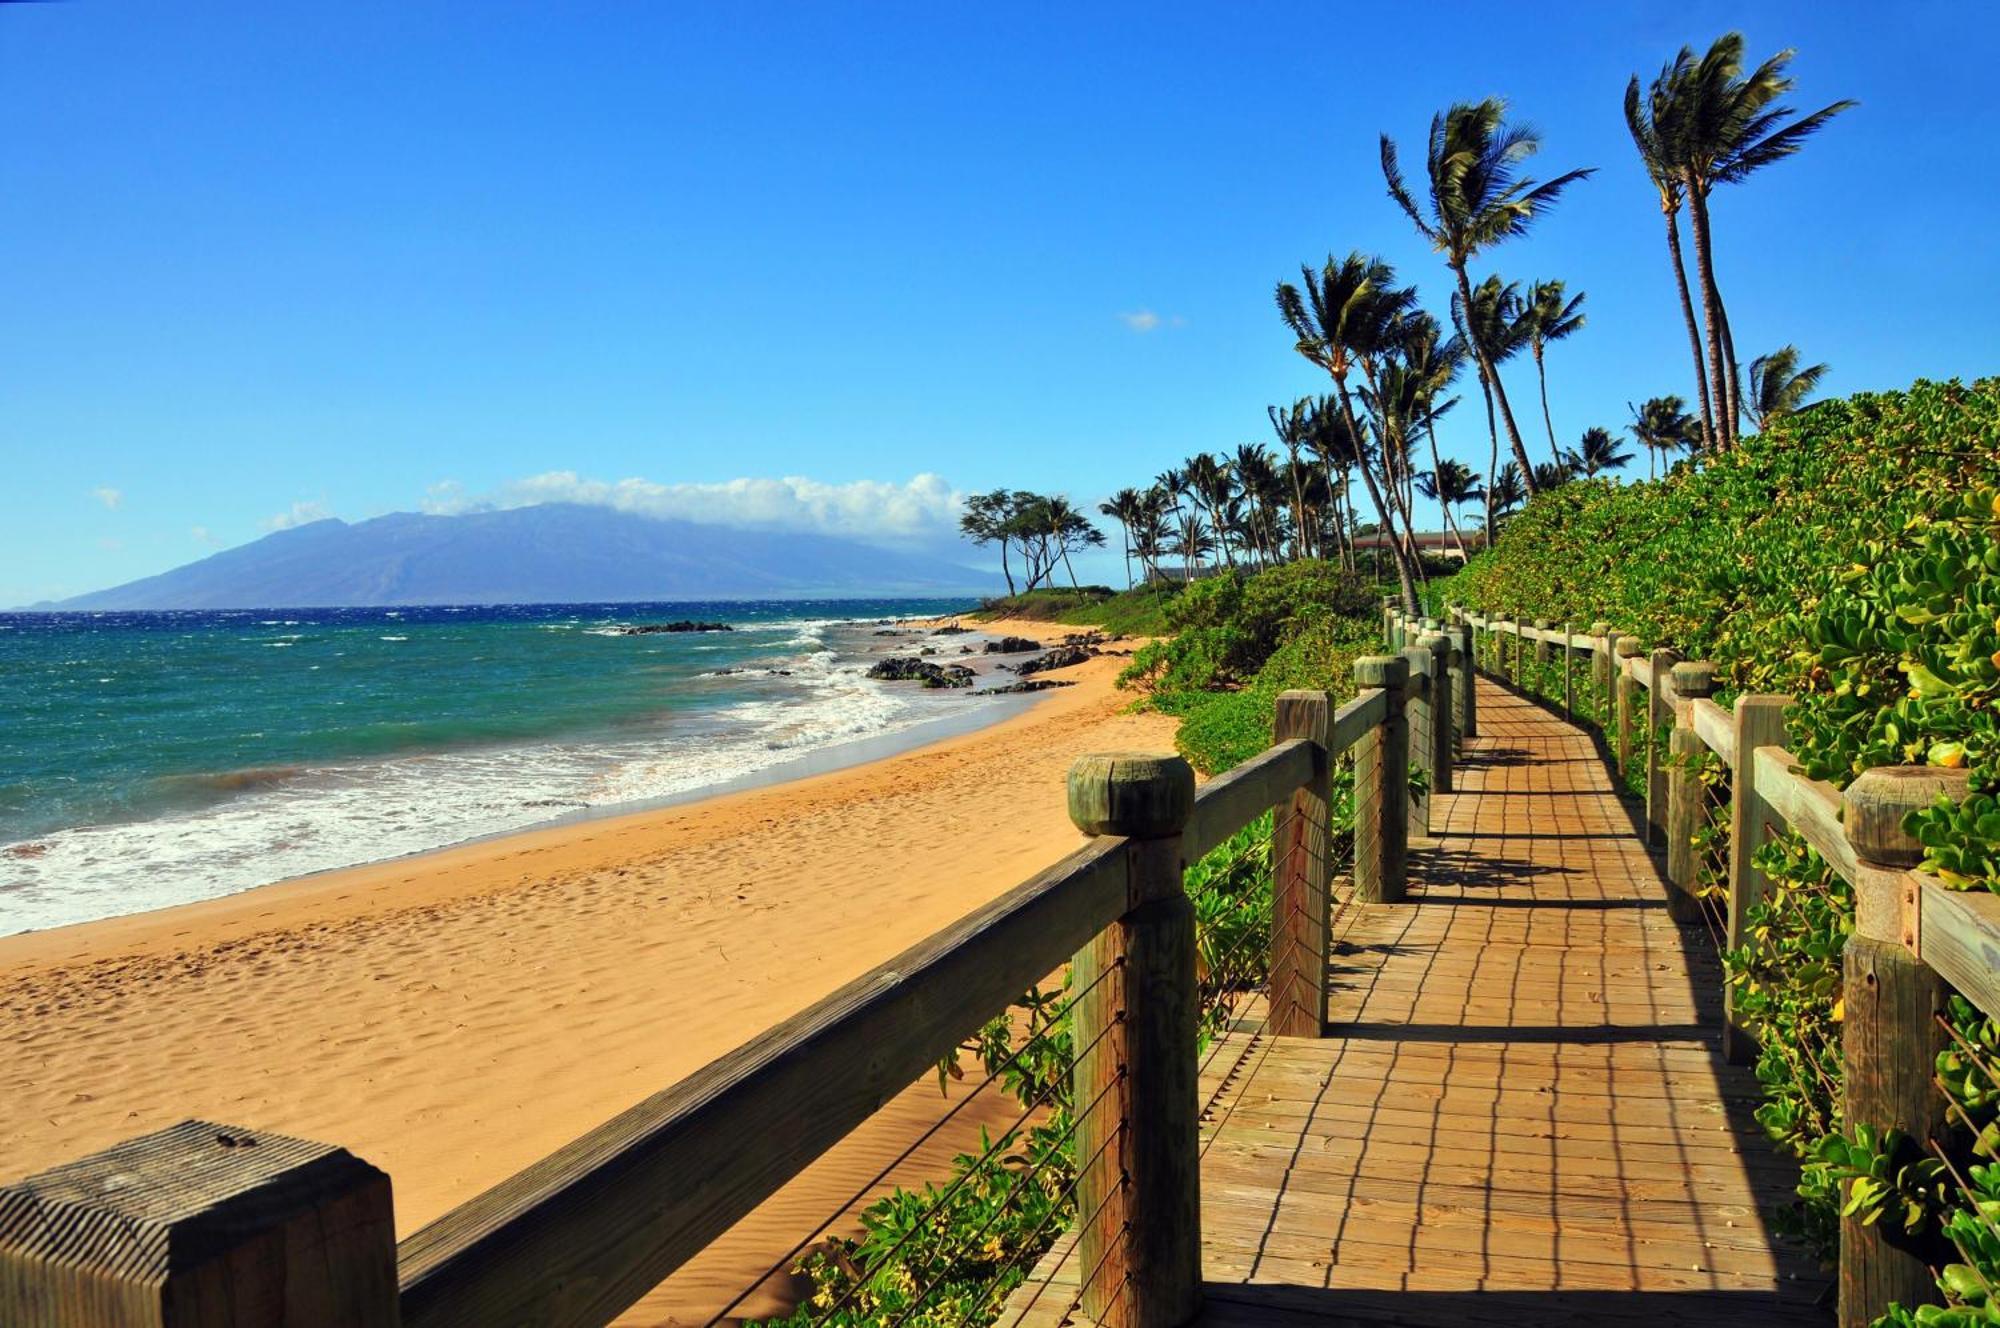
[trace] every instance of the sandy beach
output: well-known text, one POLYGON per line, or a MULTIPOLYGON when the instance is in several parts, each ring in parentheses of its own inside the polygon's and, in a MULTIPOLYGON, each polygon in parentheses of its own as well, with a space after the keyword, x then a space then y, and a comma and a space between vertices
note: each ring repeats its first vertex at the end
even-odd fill
MULTIPOLYGON (((1065 814, 1061 778, 1074 754, 1110 748, 1171 748, 1172 718, 1121 713, 1130 699, 1112 686, 1122 659, 1106 656, 1055 675, 1078 682, 995 726, 861 766, 694 803, 528 832, 158 912, 0 939, 0 1100, 0 1180, 12 1179, 191 1116, 342 1144, 390 1173, 403 1235, 1012 886, 1080 842, 1065 814)), ((750 1272, 783 1252, 802 1213, 828 1211, 882 1158, 937 1117, 940 1098, 933 1087, 911 1093, 751 1222, 630 1315, 630 1323, 684 1323, 726 1300, 750 1272)), ((998 623, 986 629, 1055 639, 1050 623, 998 623)), ((936 1175, 954 1147, 941 1136, 925 1164, 936 1175)))

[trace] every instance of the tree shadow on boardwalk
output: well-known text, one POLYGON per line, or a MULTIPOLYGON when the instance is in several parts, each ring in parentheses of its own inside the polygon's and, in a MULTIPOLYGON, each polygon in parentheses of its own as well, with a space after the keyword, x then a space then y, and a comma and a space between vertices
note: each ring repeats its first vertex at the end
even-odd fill
POLYGON ((1205 1308, 1197 1323, 1205 1325, 1269 1324, 1277 1328, 1300 1326, 1459 1324, 1472 1328, 1549 1324, 1553 1328, 1662 1328, 1682 1324, 1823 1324, 1827 1319, 1804 1299, 1763 1292, 1646 1292, 1571 1290, 1547 1291, 1450 1291, 1331 1289, 1263 1283, 1210 1283, 1204 1287, 1205 1308))

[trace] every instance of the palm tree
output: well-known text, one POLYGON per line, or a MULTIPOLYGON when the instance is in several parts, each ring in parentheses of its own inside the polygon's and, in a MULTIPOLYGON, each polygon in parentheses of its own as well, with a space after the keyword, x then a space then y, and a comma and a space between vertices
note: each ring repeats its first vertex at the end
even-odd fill
POLYGON ((1119 522, 1123 537, 1123 550, 1129 590, 1134 583, 1131 569, 1133 528, 1141 518, 1145 497, 1136 489, 1128 487, 1119 491, 1108 501, 1099 505, 1099 513, 1119 522))
POLYGON ((1594 478, 1602 472, 1623 468, 1631 459, 1631 454, 1620 450, 1617 438, 1608 429, 1594 426, 1584 431, 1579 447, 1568 452, 1566 459, 1573 474, 1579 474, 1586 478, 1594 478))
POLYGON ((1309 426, 1309 398, 1300 398, 1286 410, 1274 405, 1267 406, 1267 414, 1274 432, 1287 454, 1287 468, 1284 478, 1289 483, 1292 494, 1292 519, 1295 542, 1295 556, 1312 556, 1305 514, 1305 478, 1308 473, 1301 463, 1301 452, 1307 441, 1309 426))
POLYGON ((1785 71, 1796 52, 1784 49, 1747 74, 1743 74, 1744 37, 1730 32, 1717 40, 1698 61, 1685 48, 1668 69, 1675 75, 1665 97, 1670 104, 1677 171, 1688 202, 1708 334, 1710 375, 1716 395, 1716 425, 1725 441, 1734 442, 1736 420, 1742 412, 1730 325, 1715 279, 1708 199, 1715 185, 1741 182, 1758 170, 1800 150, 1807 139, 1856 102, 1843 99, 1795 120, 1791 109, 1776 103, 1795 86, 1785 71))
POLYGON ((1223 518, 1223 509, 1233 494, 1233 483, 1226 462, 1211 454, 1199 453, 1188 458, 1183 467, 1189 494, 1200 504, 1206 507, 1215 540, 1227 563, 1234 567, 1234 558, 1227 537, 1227 526, 1223 518))
POLYGON ((1700 328, 1694 311, 1678 229, 1678 218, 1684 196, 1678 164, 1681 158, 1679 108, 1674 93, 1692 54, 1684 48, 1677 60, 1668 64, 1654 81, 1648 97, 1642 105, 1639 76, 1633 75, 1625 91, 1624 110, 1629 132, 1657 192, 1667 231, 1667 243, 1692 356, 1699 403, 1702 446, 1713 450, 1718 440, 1700 328))
POLYGON ((1415 482, 1417 489, 1427 498, 1438 503, 1447 529, 1452 533, 1462 559, 1469 557, 1462 533, 1453 516, 1453 509, 1482 498, 1485 491, 1476 474, 1468 467, 1454 458, 1435 463, 1434 470, 1417 475, 1415 482))
POLYGON ((1543 492, 1550 491, 1567 483, 1575 476, 1565 459, 1553 462, 1537 463, 1534 469, 1537 490, 1543 492))
POLYGON ((1524 487, 1521 470, 1516 462, 1509 461, 1501 469, 1488 487, 1486 495, 1488 510, 1499 516, 1505 516, 1524 504, 1528 496, 1524 487))
POLYGON ((1358 365, 1371 375, 1368 365, 1392 346, 1400 320, 1415 310, 1415 287, 1396 288, 1393 268, 1382 260, 1356 251, 1339 261, 1330 256, 1319 274, 1302 265, 1303 297, 1299 288, 1280 282, 1275 297, 1281 315, 1296 337, 1294 350, 1332 376, 1352 447, 1351 453, 1390 541, 1407 613, 1417 613, 1416 570, 1408 553, 1395 539, 1391 505, 1366 458, 1362 431, 1348 391, 1348 377, 1358 365))
MULTIPOLYGON (((1552 206, 1569 185, 1590 175, 1591 169, 1573 170, 1542 184, 1519 177, 1519 166, 1540 149, 1540 136, 1529 127, 1505 124, 1505 102, 1495 97, 1476 103, 1457 103, 1432 119, 1426 157, 1429 210, 1426 216, 1402 178, 1395 145, 1385 133, 1380 140, 1381 163, 1390 194, 1422 234, 1443 255, 1456 278, 1460 300, 1469 310, 1473 293, 1466 266, 1472 257, 1503 240, 1524 233, 1538 214, 1552 206)), ((1490 348, 1471 335, 1470 342, 1482 376, 1499 407, 1517 463, 1525 474, 1531 466, 1490 348)))
POLYGON ((1167 515, 1174 510, 1172 495, 1156 485, 1142 495, 1142 507, 1132 530, 1132 549, 1145 569, 1149 583, 1157 576, 1159 559, 1167 552, 1172 537, 1167 515))
POLYGON ((1184 583, 1191 583, 1194 579, 1194 570, 1197 562, 1214 552, 1215 544, 1199 512, 1186 512, 1181 515, 1173 535, 1171 550, 1184 559, 1184 583))
POLYGON ((1699 422, 1685 411, 1684 399, 1676 395, 1663 395, 1648 400, 1639 407, 1627 406, 1634 418, 1630 430, 1635 438, 1649 449, 1649 474, 1656 479, 1658 459, 1693 446, 1700 440, 1699 422))
POLYGON ((1586 320, 1581 308, 1585 301, 1583 292, 1567 299, 1564 282, 1557 281, 1531 283, 1525 302, 1528 319, 1528 338, 1539 381, 1541 403, 1552 453, 1558 463, 1562 462, 1563 452, 1556 441, 1549 409, 1544 362, 1545 345, 1568 338, 1583 327, 1586 320))
POLYGON ((1797 410, 1817 387, 1829 367, 1825 363, 1799 368, 1800 353, 1796 347, 1788 344, 1767 355, 1756 357, 1748 365, 1749 397, 1744 403, 1744 421, 1760 432, 1768 429, 1774 420, 1797 410))
MULTIPOLYGON (((1351 493, 1351 476, 1356 469, 1367 470, 1366 440, 1356 432, 1349 413, 1332 394, 1310 399, 1307 447, 1321 467, 1333 506, 1336 537, 1345 566, 1351 571, 1356 569, 1356 553, 1352 536, 1358 523, 1354 517, 1351 493)), ((1376 499, 1378 513, 1381 509, 1378 495, 1376 499)))
MULTIPOLYGON (((1529 315, 1519 295, 1518 283, 1501 283, 1499 276, 1490 276, 1473 290, 1470 306, 1454 297, 1454 314, 1470 340, 1487 347, 1489 360, 1497 368, 1527 344, 1529 315)), ((1489 432, 1490 449, 1486 488, 1489 501, 1485 530, 1489 548, 1496 533, 1492 502, 1498 472, 1499 444, 1492 391, 1482 374, 1489 432)))

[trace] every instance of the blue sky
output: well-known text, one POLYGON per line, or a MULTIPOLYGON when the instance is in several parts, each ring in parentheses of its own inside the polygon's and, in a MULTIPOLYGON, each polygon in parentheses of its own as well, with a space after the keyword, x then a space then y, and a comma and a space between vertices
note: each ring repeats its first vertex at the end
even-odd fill
MULTIPOLYGON (((1995 371, 2000 280, 1990 90, 2000 22, 1985 4, 1570 4, 1502 24, 1493 6, 1012 6, 563 3, 76 3, 0 6, 0 605, 74 593, 160 570, 295 520, 563 495, 923 541, 949 520, 950 494, 1009 484, 1097 500, 1197 451, 1267 438, 1263 406, 1324 388, 1276 320, 1270 288, 1331 251, 1379 250, 1443 313, 1447 273, 1384 195, 1375 153, 1380 130, 1416 151, 1431 113, 1451 101, 1501 93, 1546 135, 1545 170, 1599 167, 1529 239, 1497 249, 1482 267, 1515 278, 1560 277, 1588 293, 1589 327, 1549 356, 1558 435, 1627 420, 1626 402, 1690 385, 1659 215, 1618 114, 1625 79, 1736 26, 1757 54, 1795 45, 1802 108, 1850 95, 1863 101, 1797 158, 1715 200, 1719 270, 1743 356, 1796 340, 1838 393, 1995 371)), ((1446 451, 1485 463, 1477 388, 1445 430, 1446 451)), ((1531 368, 1510 376, 1523 424, 1535 418, 1531 368)))

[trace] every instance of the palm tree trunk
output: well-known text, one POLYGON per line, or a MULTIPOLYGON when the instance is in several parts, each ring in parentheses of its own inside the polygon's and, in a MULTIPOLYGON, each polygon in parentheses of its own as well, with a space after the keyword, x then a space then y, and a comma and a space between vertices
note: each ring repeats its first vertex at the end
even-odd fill
MULTIPOLYGON (((1404 612, 1413 616, 1418 613, 1415 579, 1406 551, 1396 542, 1394 524, 1389 505, 1385 500, 1364 455, 1358 467, 1382 525, 1382 537, 1389 546, 1397 567, 1404 612)), ((1336 379, 1339 393, 1351 436, 1360 448, 1363 435, 1359 428, 1344 381, 1336 379)))
POLYGON ((1678 231, 1678 207, 1666 214, 1668 244, 1692 356, 1701 410, 1704 449, 1711 452, 1717 448, 1718 442, 1711 400, 1709 380, 1704 362, 1700 332, 1692 303, 1678 231))
POLYGON ((1722 308, 1713 273, 1711 236, 1705 200, 1690 181, 1687 192, 1704 316, 1707 329, 1707 350, 1714 401, 1717 436, 1721 446, 1730 446, 1735 442, 1734 411, 1729 384, 1730 375, 1725 373, 1722 333, 1722 308))
MULTIPOLYGON (((1492 397, 1497 400, 1501 419, 1506 427, 1511 449, 1521 469, 1524 488, 1531 498, 1539 492, 1528 456, 1496 366, 1491 360, 1488 352, 1477 337, 1468 337, 1482 378, 1489 386, 1492 397)), ((1472 292, 1463 262, 1452 264, 1469 325, 1472 306, 1472 292)))
POLYGON ((1492 547, 1495 537, 1495 499, 1494 488, 1498 472, 1498 434, 1491 391, 1487 386, 1482 373, 1481 382, 1489 428, 1490 450, 1485 493, 1485 517, 1484 524, 1487 547, 1492 547))
POLYGON ((1724 305, 1718 296, 1718 309, 1721 315, 1721 329, 1722 347, 1728 371, 1728 392, 1730 408, 1732 412, 1732 437, 1739 437, 1745 414, 1740 397, 1740 367, 1734 348, 1731 324, 1724 305))
POLYGON ((1131 563, 1132 557, 1129 525, 1121 517, 1121 526, 1124 562, 1128 583, 1128 592, 1134 587, 1131 563))
POLYGON ((1562 455, 1554 434, 1547 393, 1543 351, 1542 345, 1538 342, 1533 348, 1533 357, 1537 370, 1540 392, 1541 407, 1543 412, 1554 464, 1559 468, 1562 463, 1562 455))

